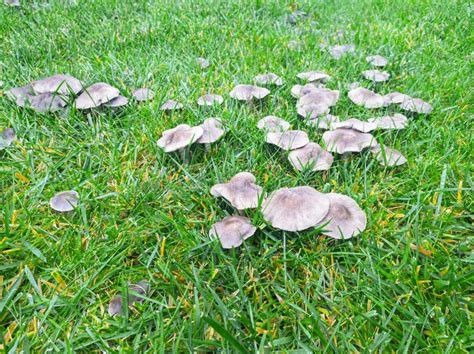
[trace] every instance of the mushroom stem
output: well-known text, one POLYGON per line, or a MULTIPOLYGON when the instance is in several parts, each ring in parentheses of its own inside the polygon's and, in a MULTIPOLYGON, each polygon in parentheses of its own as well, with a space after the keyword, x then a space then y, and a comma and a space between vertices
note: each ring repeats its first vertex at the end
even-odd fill
POLYGON ((243 216, 245 216, 244 210, 237 209, 237 211, 238 215, 243 216))
POLYGON ((283 235, 283 251, 284 269, 284 276, 285 288, 287 288, 287 274, 286 251, 286 233, 284 230, 283 235))
POLYGON ((190 162, 189 153, 186 148, 181 148, 183 149, 179 149, 179 152, 183 163, 187 165, 190 162))
POLYGON ((211 148, 211 144, 210 143, 206 143, 204 144, 205 146, 205 151, 208 152, 209 152, 211 148))

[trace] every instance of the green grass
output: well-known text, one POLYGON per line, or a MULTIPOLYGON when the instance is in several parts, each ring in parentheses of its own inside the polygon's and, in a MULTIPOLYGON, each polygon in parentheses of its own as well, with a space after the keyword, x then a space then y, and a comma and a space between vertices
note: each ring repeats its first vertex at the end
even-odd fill
POLYGON ((472 71, 473 49, 471 5, 467 1, 421 0, 300 1, 296 7, 311 14, 294 27, 284 19, 293 9, 282 1, 24 1, 21 10, 0 6, 0 91, 52 74, 69 73, 89 84, 105 80, 129 96, 133 88, 147 86, 158 92, 151 104, 132 104, 119 113, 84 114, 71 110, 63 114, 40 115, 15 106, 5 97, 0 97, 0 129, 13 126, 19 137, 14 147, 0 153, 0 331, 3 350, 73 352, 112 351, 223 351, 434 352, 467 352, 473 349, 472 190, 472 71), (354 105, 347 99, 347 85, 362 80, 360 73, 368 68, 364 56, 378 53, 390 58, 391 81, 374 87, 380 92, 400 91, 429 101, 435 109, 430 116, 410 116, 410 127, 400 132, 376 132, 377 138, 403 152, 410 162, 398 169, 381 168, 368 151, 343 160, 339 155, 329 173, 296 173, 283 153, 263 142, 263 133, 256 128, 257 120, 271 113, 310 133, 310 139, 320 143, 322 132, 308 129, 298 117, 290 90, 299 71, 323 70, 333 76, 327 87, 341 89, 341 99, 333 111, 342 118, 379 116, 399 110, 396 106, 372 112, 354 105), (225 202, 210 197, 209 188, 241 171, 251 171, 268 192, 283 186, 310 185, 321 191, 345 193, 357 200, 368 216, 368 229, 357 238, 341 243, 311 232, 288 234, 285 246, 282 233, 264 225, 258 213, 247 212, 260 228, 238 251, 223 251, 218 243, 209 239, 208 232, 214 221, 234 212, 225 202), (181 123, 195 124, 210 116, 220 116, 229 128, 228 134, 207 153, 203 147, 193 146, 191 162, 184 166, 177 154, 165 154, 155 145, 162 131, 181 123), (227 94, 236 83, 250 83, 255 75, 268 70, 283 76, 287 84, 273 91, 264 104, 253 109, 232 101, 227 94), (108 317, 107 303, 128 281, 149 280, 150 298, 126 317, 108 317), (81 205, 71 216, 52 213, 47 202, 57 191, 75 189, 81 194, 81 205), (318 47, 321 42, 337 43, 337 30, 348 31, 341 43, 356 43, 356 54, 336 61, 318 47), (209 91, 226 96, 224 106, 207 111, 199 110, 195 99, 209 91), (189 104, 183 112, 165 116, 158 108, 167 98, 176 98, 189 104), (213 65, 204 73, 195 65, 198 55, 209 59, 213 65), (289 40, 299 40, 300 50, 287 50, 289 40))

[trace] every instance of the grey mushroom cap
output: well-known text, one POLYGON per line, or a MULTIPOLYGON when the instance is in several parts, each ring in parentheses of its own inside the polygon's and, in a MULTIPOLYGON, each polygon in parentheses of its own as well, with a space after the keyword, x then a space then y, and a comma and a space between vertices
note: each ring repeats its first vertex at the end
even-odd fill
POLYGON ((359 106, 363 106, 366 108, 370 109, 383 107, 388 105, 391 102, 387 98, 374 92, 362 87, 359 87, 349 91, 348 96, 352 102, 359 106))
POLYGON ((289 122, 278 117, 274 116, 266 116, 258 121, 257 126, 258 129, 267 131, 268 132, 280 132, 289 130, 291 126, 289 122))
POLYGON ((103 106, 114 108, 121 107, 126 105, 129 103, 129 99, 127 97, 120 95, 115 98, 103 104, 103 106))
POLYGON ((211 195, 215 197, 222 197, 229 201, 233 207, 239 210, 258 208, 259 199, 263 193, 263 189, 255 183, 256 179, 254 175, 248 172, 240 172, 230 179, 228 183, 217 184, 212 187, 210 191, 211 195))
POLYGON ((219 95, 213 94, 207 94, 198 98, 197 102, 199 106, 206 106, 219 105, 223 103, 223 97, 219 95))
POLYGON ((292 188, 282 188, 275 191, 262 203, 262 210, 264 219, 274 227, 282 230, 294 232, 304 230, 317 225, 327 214, 329 210, 329 200, 324 194, 317 191, 313 188, 308 186, 301 186, 292 188))
POLYGON ((76 100, 75 104, 77 109, 89 109, 97 107, 112 100, 120 95, 120 93, 118 89, 106 83, 100 82, 101 83, 96 83, 86 88, 76 100))
MULTIPOLYGON (((128 284, 128 293, 129 291, 128 299, 128 303, 129 307, 133 307, 137 303, 142 303, 144 300, 144 296, 149 292, 150 286, 148 282, 143 280, 135 284, 128 284)), ((117 295, 111 299, 109 304, 108 311, 109 315, 113 317, 114 316, 123 314, 123 307, 124 303, 123 299, 121 295, 117 295)))
POLYGON ((315 92, 317 92, 319 88, 324 87, 324 86, 325 85, 321 84, 307 83, 309 84, 301 85, 294 85, 291 90, 291 95, 296 98, 300 98, 304 96, 305 95, 315 92))
POLYGON ((353 129, 365 133, 370 132, 377 129, 378 127, 377 123, 371 122, 367 122, 354 118, 350 118, 350 119, 336 123, 333 124, 333 129, 345 128, 349 129, 353 129))
POLYGON ((385 129, 383 130, 395 129, 400 130, 398 129, 403 129, 408 125, 408 121, 407 117, 402 114, 397 113, 392 116, 385 116, 377 118, 369 118, 368 121, 375 124, 378 130, 379 129, 385 129))
POLYGON ((362 73, 362 74, 365 79, 370 80, 374 82, 384 82, 390 79, 390 75, 388 72, 376 70, 367 70, 362 73))
POLYGON ((5 128, 0 136, 0 150, 4 149, 8 147, 12 144, 16 137, 16 133, 15 133, 14 129, 10 128, 5 128))
POLYGON ((338 116, 328 114, 326 115, 319 116, 314 119, 312 119, 306 120, 306 124, 311 127, 313 127, 317 129, 328 130, 333 129, 334 124, 340 121, 338 116))
POLYGON ((196 60, 197 63, 201 69, 205 69, 209 67, 210 66, 210 62, 206 59, 201 57, 198 57, 196 60))
POLYGON ((390 167, 404 165, 407 161, 404 155, 400 152, 394 149, 386 147, 387 146, 382 147, 379 145, 374 146, 376 147, 371 148, 372 153, 373 153, 378 161, 381 165, 390 167))
POLYGON ((323 228, 322 234, 323 234, 336 239, 348 239, 357 235, 361 232, 365 230, 367 222, 366 216, 364 212, 352 198, 338 193, 329 193, 325 195, 330 201, 329 211, 320 224, 323 228))
POLYGON ((337 129, 330 131, 326 131, 323 135, 323 140, 328 151, 333 152, 340 154, 351 152, 361 152, 363 149, 372 147, 378 144, 375 139, 370 133, 364 133, 351 129, 337 129))
POLYGON ((297 130, 289 130, 282 132, 267 132, 265 140, 266 142, 277 146, 282 149, 287 151, 303 147, 304 146, 309 143, 309 139, 307 133, 303 131, 297 130))
POLYGON ((29 106, 34 110, 41 113, 48 112, 54 112, 62 109, 66 107, 67 103, 65 97, 58 94, 52 93, 41 93, 43 94, 36 95, 29 98, 29 106))
POLYGON ((167 100, 166 102, 161 105, 160 109, 166 111, 179 110, 183 108, 184 107, 183 104, 178 102, 174 100, 167 100))
POLYGON ((193 127, 186 124, 181 124, 172 129, 166 130, 162 133, 162 137, 158 141, 157 143, 159 147, 163 148, 165 152, 172 152, 183 148, 196 142, 203 134, 203 128, 199 126, 193 127))
POLYGON ((19 7, 21 6, 20 1, 21 0, 4 0, 4 4, 8 6, 15 7, 19 7))
POLYGON ((122 298, 119 294, 118 296, 113 297, 110 302, 108 307, 108 311, 109 315, 113 317, 114 316, 119 315, 122 313, 123 309, 123 303, 122 298))
POLYGON ((155 94, 153 91, 147 88, 138 88, 140 89, 136 89, 132 94, 133 98, 137 101, 141 102, 151 100, 154 98, 155 94))
POLYGON ((403 94, 399 92, 393 92, 384 96, 389 102, 395 104, 399 104, 405 101, 406 100, 411 99, 411 97, 407 95, 403 94))
POLYGON ((380 55, 372 55, 366 57, 366 61, 370 64, 377 67, 383 67, 387 65, 388 64, 388 60, 384 57, 380 55))
POLYGON ((323 72, 319 71, 307 71, 309 72, 304 72, 297 74, 297 77, 302 80, 309 82, 324 82, 330 79, 329 75, 323 72))
POLYGON ((75 94, 79 93, 83 88, 81 81, 69 75, 58 74, 50 77, 45 78, 38 80, 32 82, 31 85, 35 93, 39 94, 48 93, 56 93, 64 95, 75 94))
POLYGON ((255 77, 255 82, 260 85, 272 85, 281 86, 283 83, 283 79, 277 75, 271 72, 264 74, 260 74, 255 77))
POLYGON ((240 84, 235 87, 229 94, 233 99, 245 101, 250 101, 254 99, 262 99, 267 96, 271 92, 267 89, 252 85, 244 85, 240 84))
POLYGON ((333 156, 328 152, 323 149, 318 143, 311 142, 301 148, 290 151, 288 158, 293 167, 298 170, 301 171, 307 168, 311 168, 312 171, 319 171, 328 170, 331 166, 333 162, 333 156))
POLYGON ((206 144, 212 143, 218 140, 224 135, 225 131, 223 127, 222 123, 220 119, 211 117, 205 120, 200 126, 203 130, 203 134, 201 136, 197 141, 197 143, 206 144))
POLYGON ((297 106, 303 106, 313 104, 323 104, 328 106, 332 106, 336 104, 339 99, 340 94, 338 90, 332 90, 325 88, 321 87, 301 97, 297 102, 297 106))
POLYGON ((58 212, 68 212, 74 210, 77 206, 79 202, 79 195, 75 190, 66 191, 60 192, 54 195, 50 200, 50 207, 54 210, 58 212))
POLYGON ((353 44, 350 44, 346 45, 336 45, 329 48, 329 54, 335 59, 340 59, 345 55, 349 53, 354 53, 355 51, 355 45, 353 44))
POLYGON ((420 99, 416 98, 409 98, 411 99, 404 100, 400 105, 400 107, 404 110, 416 113, 427 114, 431 113, 433 108, 430 104, 420 99))
POLYGON ((245 217, 241 216, 228 216, 213 225, 209 233, 210 237, 219 239, 223 248, 228 249, 236 248, 242 245, 243 241, 253 236, 256 231, 256 227, 252 225, 249 219, 245 217))
POLYGON ((314 120, 322 116, 326 116, 329 114, 330 110, 329 106, 325 104, 316 104, 314 103, 305 105, 299 106, 297 106, 297 114, 308 120, 314 120))
POLYGON ((31 85, 29 84, 21 87, 15 87, 5 92, 7 96, 8 97, 12 100, 15 101, 16 104, 21 107, 25 107, 29 102, 31 98, 35 96, 34 92, 31 85))

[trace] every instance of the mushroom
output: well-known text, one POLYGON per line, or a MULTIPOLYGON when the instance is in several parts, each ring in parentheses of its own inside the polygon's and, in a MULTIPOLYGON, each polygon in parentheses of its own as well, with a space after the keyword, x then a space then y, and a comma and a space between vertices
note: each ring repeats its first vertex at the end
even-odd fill
POLYGON ((251 102, 255 99, 260 100, 267 96, 271 92, 267 89, 252 85, 244 85, 240 84, 235 86, 233 90, 230 92, 230 96, 234 99, 244 101, 251 102))
POLYGON ((377 143, 375 139, 372 135, 368 133, 364 133, 351 129, 336 129, 331 131, 326 131, 323 135, 323 140, 325 144, 327 149, 331 152, 335 152, 339 154, 343 154, 349 152, 361 152, 363 149, 372 147, 376 145, 377 143))
POLYGON ((289 130, 291 126, 289 122, 278 117, 274 116, 266 116, 258 121, 257 126, 257 128, 261 130, 265 130, 267 132, 280 132, 289 130))
POLYGON ((357 105, 362 106, 369 109, 375 108, 379 108, 385 106, 386 106, 390 103, 388 99, 381 95, 362 87, 358 87, 348 92, 348 96, 351 101, 357 105))
POLYGON ((407 117, 402 114, 397 113, 392 116, 385 116, 378 118, 372 118, 368 119, 368 122, 374 123, 376 125, 377 129, 395 129, 400 130, 398 129, 403 129, 407 126, 408 122, 408 121, 407 117))
POLYGON ((197 102, 199 106, 204 106, 221 105, 223 102, 223 97, 219 95, 211 94, 207 94, 198 98, 197 102))
POLYGON ((12 144, 16 137, 16 133, 15 133, 14 129, 10 128, 5 128, 0 136, 0 150, 2 150, 8 147, 12 144))
POLYGON ((19 7, 21 6, 20 1, 21 0, 4 0, 4 4, 7 6, 15 7, 19 7))
POLYGON ((229 201, 233 207, 240 211, 246 209, 250 209, 257 208, 260 196, 263 194, 263 189, 255 183, 256 179, 254 175, 248 172, 240 172, 231 178, 229 182, 215 185, 210 190, 211 195, 215 197, 222 197, 229 201))
POLYGON ((306 72, 302 72, 298 74, 297 75, 298 78, 311 83, 316 82, 324 82, 330 79, 329 75, 323 72, 319 71, 310 71, 306 72))
POLYGON ((73 211, 77 206, 79 202, 79 195, 75 190, 66 191, 60 192, 54 195, 50 200, 50 207, 54 210, 61 213, 73 211))
POLYGON ((115 98, 103 104, 103 106, 114 108, 115 108, 127 105, 129 101, 127 97, 120 95, 115 98))
POLYGON ((203 129, 203 133, 196 143, 205 144, 207 150, 209 148, 211 143, 213 143, 220 139, 224 135, 225 131, 223 128, 222 122, 217 118, 208 118, 199 126, 203 129))
POLYGON ((335 105, 339 99, 340 94, 338 90, 332 90, 322 87, 321 88, 317 88, 311 92, 298 99, 297 106, 298 107, 304 106, 312 104, 323 104, 330 107, 335 105))
POLYGON ((365 133, 370 132, 374 130, 378 127, 376 123, 372 122, 367 122, 354 118, 350 118, 350 119, 343 121, 338 122, 333 124, 333 129, 345 128, 349 129, 353 129, 365 133))
POLYGON ((256 227, 252 225, 250 221, 247 217, 239 216, 228 216, 213 225, 208 235, 212 238, 219 238, 221 244, 224 249, 229 249, 236 248, 242 245, 243 241, 251 237, 256 232, 256 227))
POLYGON ((370 64, 377 67, 383 67, 387 65, 388 64, 388 60, 384 57, 380 55, 372 55, 366 57, 366 61, 370 64))
POLYGON ((353 44, 350 44, 346 45, 337 45, 330 47, 329 48, 329 53, 334 59, 338 60, 342 58, 345 54, 350 53, 354 53, 355 51, 355 45, 353 44))
POLYGON ((30 84, 27 85, 22 87, 16 87, 12 88, 6 92, 7 97, 8 97, 15 102, 18 106, 23 107, 27 105, 31 98, 35 96, 35 95, 32 88, 30 84))
POLYGON ((184 107, 183 104, 173 100, 167 100, 166 102, 161 105, 160 109, 166 111, 179 110, 183 108, 184 107))
POLYGON ((183 160, 186 164, 188 161, 184 148, 192 144, 198 140, 203 134, 203 128, 199 126, 193 127, 186 124, 181 124, 172 129, 166 130, 162 133, 162 137, 158 141, 157 143, 159 147, 163 148, 166 153, 167 153, 179 150, 180 153, 183 160))
POLYGON ((281 78, 277 75, 271 72, 264 74, 260 74, 255 77, 255 82, 260 85, 268 85, 272 84, 277 86, 281 86, 283 83, 283 79, 281 78))
MULTIPOLYGON (((148 293, 150 286, 148 282, 143 280, 135 284, 129 284, 129 289, 128 301, 127 301, 130 308, 133 308, 136 303, 141 303, 144 301, 143 297, 148 293)), ((109 315, 113 317, 114 316, 119 315, 123 313, 123 300, 121 295, 117 295, 111 299, 109 304, 108 311, 109 315)))
POLYGON ((383 82, 387 81, 390 77, 390 75, 388 72, 376 70, 367 70, 362 73, 365 79, 370 80, 374 82, 383 82))
POLYGON ((51 93, 55 93, 64 95, 68 95, 71 93, 76 94, 80 92, 83 88, 81 81, 69 75, 58 74, 50 77, 44 78, 40 80, 33 81, 31 84, 32 88, 36 94, 51 93))
POLYGON ((287 151, 303 147, 304 146, 309 143, 309 139, 306 132, 298 130, 289 130, 282 132, 267 132, 265 140, 266 142, 277 146, 282 149, 287 151))
POLYGON ((290 40, 287 44, 288 49, 293 50, 297 50, 299 48, 300 44, 298 41, 294 40, 290 40))
POLYGON ((400 105, 400 107, 404 110, 416 113, 427 114, 431 113, 432 109, 432 106, 428 103, 420 99, 416 98, 411 98, 403 101, 400 105))
POLYGON ((381 165, 390 167, 403 165, 408 161, 403 154, 396 150, 391 148, 386 147, 382 147, 379 145, 374 146, 370 149, 374 155, 381 165))
POLYGON ((293 25, 296 25, 297 21, 301 19, 307 18, 308 16, 306 12, 300 10, 296 10, 291 14, 290 14, 288 18, 288 22, 293 25))
POLYGON ((153 91, 147 88, 138 88, 140 89, 136 89, 132 94, 133 97, 136 101, 141 102, 149 100, 151 100, 154 98, 155 94, 153 91))
POLYGON ((411 99, 411 97, 407 95, 403 94, 399 92, 393 92, 383 96, 391 103, 400 104, 406 100, 411 99))
POLYGON ((322 234, 326 235, 335 239, 348 239, 357 235, 361 232, 365 230, 367 221, 365 213, 352 198, 338 193, 329 193, 325 195, 330 201, 329 211, 320 224, 323 228, 322 234))
POLYGON ((41 93, 43 94, 36 95, 29 98, 29 106, 34 110, 41 113, 48 112, 54 112, 63 109, 67 104, 65 97, 58 94, 52 93, 41 93))
POLYGON ((315 226, 325 217, 329 210, 330 203, 326 195, 317 191, 313 188, 308 186, 300 186, 292 188, 282 188, 275 191, 262 203, 262 210, 264 219, 274 227, 286 231, 294 232, 304 230, 315 226))
POLYGON ((323 130, 333 129, 333 125, 338 122, 340 121, 338 116, 327 114, 328 115, 319 116, 314 119, 312 119, 306 120, 306 124, 317 129, 325 129, 323 130))
POLYGON ((305 169, 309 168, 313 171, 319 171, 328 170, 331 166, 333 162, 333 156, 328 152, 323 149, 318 143, 311 142, 301 148, 293 150, 289 153, 288 159, 295 169, 302 171, 305 169))
POLYGON ((204 70, 210 66, 210 62, 204 58, 200 57, 199 56, 196 60, 196 61, 200 68, 204 70))
POLYGON ((326 104, 322 104, 310 103, 312 104, 303 105, 301 106, 297 105, 297 113, 304 118, 308 120, 314 120, 322 116, 327 116, 330 112, 329 108, 326 104))
POLYGON ((120 95, 120 93, 118 89, 106 83, 100 82, 90 86, 82 92, 76 100, 75 103, 77 109, 89 109, 98 107, 105 103, 109 102, 120 95))
POLYGON ((349 84, 348 87, 349 90, 352 90, 357 88, 360 87, 360 82, 353 82, 349 84))
POLYGON ((313 83, 309 83, 305 85, 294 85, 291 90, 291 95, 296 98, 300 98, 310 93, 317 92, 319 88, 323 87, 321 83, 317 85, 313 83))

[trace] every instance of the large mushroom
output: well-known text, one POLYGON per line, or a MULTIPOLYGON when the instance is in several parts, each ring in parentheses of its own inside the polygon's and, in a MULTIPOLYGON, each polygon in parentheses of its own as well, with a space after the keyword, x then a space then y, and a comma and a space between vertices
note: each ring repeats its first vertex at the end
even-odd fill
MULTIPOLYGON (((317 85, 313 83, 309 83, 305 85, 300 85, 298 84, 293 86, 291 90, 291 95, 296 98, 300 98, 310 93, 317 92, 320 87, 321 89, 321 86, 317 86, 317 85)), ((318 84, 321 85, 323 84, 318 84)))
POLYGON ((366 61, 370 64, 377 67, 383 67, 387 65, 388 64, 388 60, 384 57, 380 55, 372 55, 366 57, 366 61))
POLYGON ((323 228, 322 234, 323 234, 336 239, 348 239, 357 235, 364 230, 365 230, 367 221, 365 213, 352 198, 338 193, 329 193, 325 195, 330 202, 329 211, 320 224, 323 228))
POLYGON ((385 146, 377 145, 373 147, 372 146, 371 150, 380 164, 383 166, 393 167, 398 166, 405 164, 407 160, 404 155, 400 152, 394 149, 385 146))
POLYGON ((285 231, 289 231, 293 232, 300 231, 316 226, 327 214, 329 210, 329 200, 326 195, 317 191, 313 188, 308 186, 301 186, 292 188, 282 188, 275 191, 263 202, 262 207, 263 216, 266 221, 274 227, 285 231))
POLYGON ((124 106, 128 104, 129 103, 129 99, 127 97, 120 95, 116 97, 108 102, 104 103, 103 106, 112 108, 116 108, 124 106))
POLYGON ((372 122, 367 122, 354 118, 350 118, 350 119, 343 121, 338 122, 333 124, 332 127, 334 129, 344 128, 357 130, 358 131, 366 133, 374 130, 378 127, 376 123, 372 122))
POLYGON ((79 195, 75 190, 66 191, 60 192, 54 195, 50 200, 50 207, 54 210, 61 213, 73 211, 77 206, 79 202, 79 195))
POLYGON ((223 97, 219 95, 213 94, 206 94, 198 98, 197 102, 199 106, 206 106, 221 105, 223 102, 223 97))
POLYGON ((213 143, 220 139, 224 135, 225 131, 223 127, 222 123, 220 119, 211 117, 205 120, 200 126, 203 130, 203 134, 201 136, 196 142, 200 144, 205 144, 207 149, 209 149, 211 143, 213 143))
POLYGON ((390 77, 389 73, 385 71, 373 70, 367 70, 362 73, 362 74, 365 79, 375 82, 383 82, 387 81, 390 77))
POLYGON ((271 72, 263 74, 261 74, 257 75, 254 79, 257 84, 262 85, 272 85, 281 86, 283 83, 283 79, 277 75, 271 72))
POLYGON ((300 98, 297 103, 297 107, 305 106, 313 104, 323 104, 329 107, 335 105, 339 99, 340 94, 338 90, 332 90, 324 87, 320 87, 305 95, 300 98))
POLYGON ((328 170, 331 166, 333 162, 333 156, 328 152, 323 149, 318 143, 311 142, 301 148, 290 151, 288 158, 293 167, 298 170, 302 171, 308 168, 312 171, 321 171, 328 170))
POLYGON ((317 129, 328 130, 333 129, 334 124, 338 123, 340 121, 338 116, 328 114, 326 115, 319 116, 314 119, 312 119, 306 120, 306 124, 311 127, 313 127, 317 129))
POLYGON ((184 148, 192 144, 198 140, 203 134, 203 128, 199 126, 193 127, 186 124, 181 124, 175 127, 175 128, 163 131, 162 136, 157 143, 159 147, 163 148, 166 153, 171 152, 179 150, 183 153, 184 148))
POLYGON ((8 97, 15 102, 18 106, 23 107, 24 107, 29 103, 31 98, 35 96, 35 94, 30 84, 20 87, 16 87, 12 88, 5 92, 7 96, 8 97))
POLYGON ((397 113, 392 116, 385 116, 377 118, 370 118, 369 117, 368 122, 373 123, 376 125, 377 129, 385 129, 383 130, 395 129, 400 130, 398 129, 403 129, 408 125, 408 121, 407 117, 402 114, 397 113))
POLYGON ((48 112, 54 112, 62 109, 67 106, 66 98, 60 94, 50 93, 42 93, 29 98, 29 106, 34 110, 41 113, 48 112))
POLYGON ((351 152, 361 152, 363 149, 372 147, 376 145, 377 143, 375 139, 372 135, 368 133, 364 133, 351 129, 336 129, 331 131, 326 131, 323 135, 323 140, 327 148, 330 152, 334 152, 340 154, 351 152))
POLYGON ((291 126, 289 122, 278 117, 269 115, 263 118, 258 121, 257 126, 258 129, 263 130, 267 132, 281 132, 289 130, 291 126))
POLYGON ((384 96, 387 101, 392 104, 400 104, 404 102, 406 100, 411 99, 411 97, 405 94, 398 92, 393 92, 384 96))
POLYGON ((298 74, 297 75, 298 78, 307 82, 313 83, 316 82, 324 82, 330 79, 329 75, 323 72, 319 71, 309 71, 307 72, 302 72, 298 74))
POLYGON ((265 139, 266 142, 277 146, 282 149, 287 151, 303 147, 304 146, 309 143, 309 139, 306 132, 298 130, 290 130, 282 132, 267 132, 265 139))
POLYGON ((247 217, 239 216, 228 216, 213 225, 208 235, 212 238, 219 238, 221 244, 224 249, 229 249, 236 248, 242 245, 243 241, 255 234, 256 227, 252 225, 250 221, 247 217))
POLYGON ((76 94, 80 92, 83 88, 81 81, 69 75, 65 74, 57 74, 50 77, 48 77, 38 80, 32 82, 31 85, 32 88, 36 94, 55 93, 63 95, 76 94))
POLYGON ((369 109, 375 108, 379 108, 387 105, 391 102, 387 98, 374 92, 362 87, 358 87, 349 91, 348 96, 352 102, 359 106, 363 106, 369 109))
POLYGON ((215 197, 222 197, 229 201, 233 207, 240 211, 247 209, 257 208, 258 206, 259 199, 263 192, 263 188, 256 184, 256 179, 254 175, 248 172, 240 172, 231 178, 229 182, 215 185, 210 190, 211 195, 215 197))
POLYGON ((76 108, 81 110, 95 108, 100 106, 105 103, 109 102, 120 95, 120 91, 116 88, 106 83, 101 82, 92 85, 85 89, 78 97, 75 102, 76 108))
POLYGON ((354 53, 355 51, 355 45, 353 44, 348 44, 344 45, 335 45, 331 47, 329 47, 329 53, 334 59, 338 60, 342 58, 345 55, 349 53, 354 53))
POLYGON ((135 100, 139 102, 143 102, 146 101, 151 100, 154 98, 155 94, 153 91, 147 88, 140 88, 133 91, 132 95, 135 100))
POLYGON ((428 103, 420 99, 416 98, 411 98, 404 100, 400 105, 400 106, 403 110, 416 113, 427 114, 431 113, 432 109, 433 109, 431 105, 428 103))
POLYGON ((309 103, 311 104, 301 105, 297 105, 297 111, 298 115, 299 115, 307 120, 315 120, 319 118, 320 117, 329 115, 330 109, 326 104, 309 103))
POLYGON ((184 106, 183 104, 174 100, 167 100, 167 101, 163 103, 160 107, 161 110, 168 112, 175 110, 179 110, 183 108, 184 106))
POLYGON ((251 103, 255 100, 260 100, 267 96, 271 92, 267 89, 253 85, 246 85, 240 84, 235 86, 229 94, 232 98, 237 100, 244 101, 251 103))

